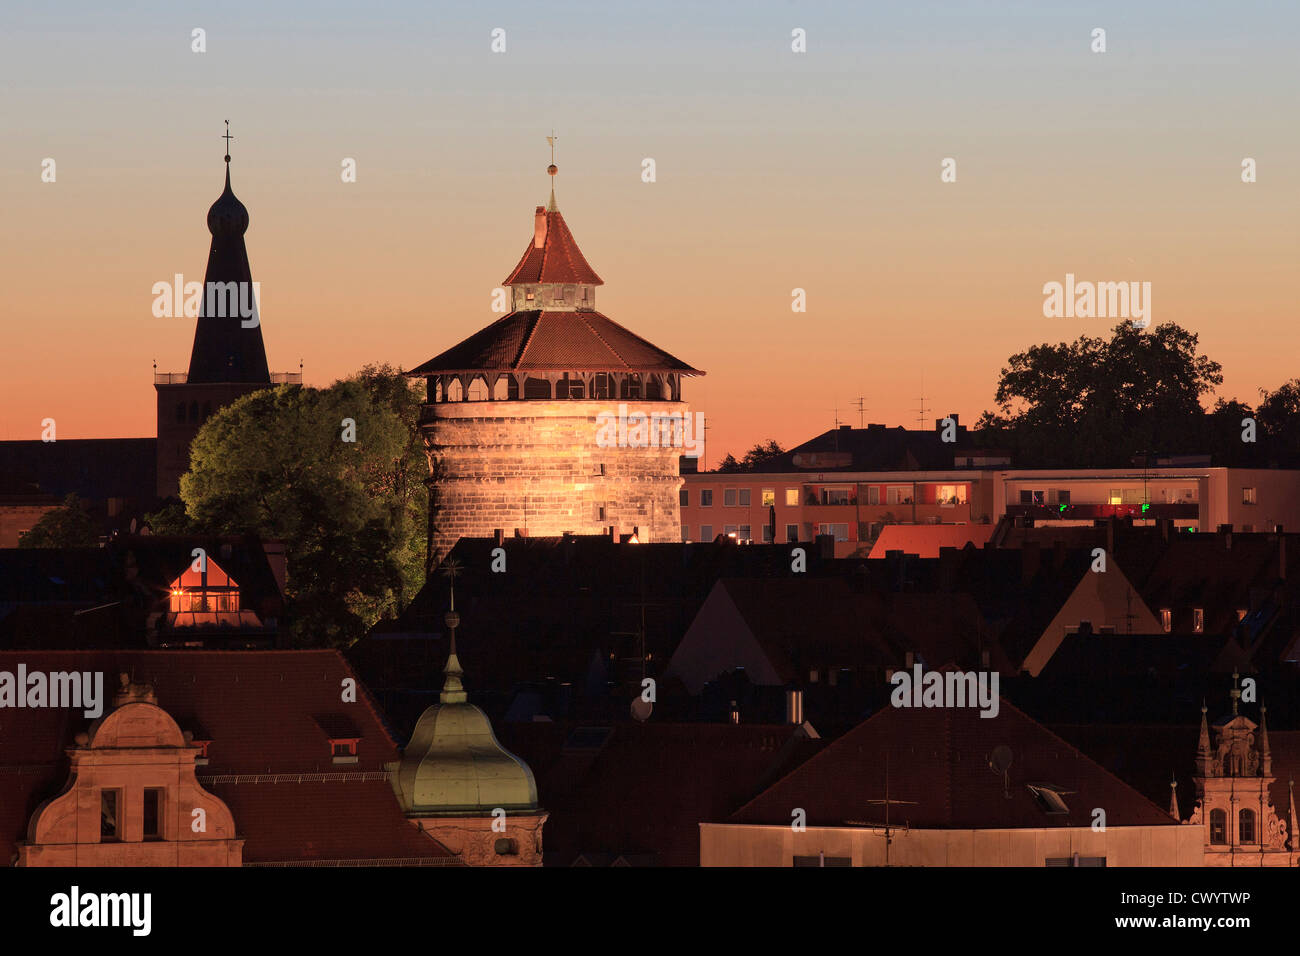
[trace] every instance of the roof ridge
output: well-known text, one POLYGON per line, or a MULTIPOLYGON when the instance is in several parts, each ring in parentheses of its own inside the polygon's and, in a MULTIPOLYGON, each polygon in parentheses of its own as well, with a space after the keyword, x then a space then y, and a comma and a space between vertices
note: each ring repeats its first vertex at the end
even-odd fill
MULTIPOLYGON (((582 312, 574 311, 576 315, 599 341, 628 368, 632 367, 618 350, 605 339, 586 317, 582 312)), ((600 313, 593 312, 594 315, 600 315, 600 313)), ((606 318, 602 314, 600 318, 606 318)))
POLYGON ((521 344, 514 358, 513 364, 516 371, 521 369, 524 355, 535 336, 537 331, 541 324, 542 315, 544 314, 542 310, 536 310, 536 317, 530 320, 532 323, 527 335, 521 344))

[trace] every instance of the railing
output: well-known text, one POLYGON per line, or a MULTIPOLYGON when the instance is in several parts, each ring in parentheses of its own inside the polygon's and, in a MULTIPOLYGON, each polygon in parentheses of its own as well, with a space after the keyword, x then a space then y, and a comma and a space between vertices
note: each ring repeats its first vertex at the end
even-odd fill
MULTIPOLYGON (((302 384, 302 372, 273 372, 269 374, 270 384, 302 384)), ((188 377, 187 373, 177 372, 155 372, 155 384, 186 384, 188 377)))
POLYGON ((1197 519, 1199 515, 1199 503, 1106 504, 1026 505, 1007 505, 1006 514, 1010 517, 1028 517, 1038 519, 1070 519, 1081 520, 1088 519, 1133 517, 1140 519, 1172 518, 1177 519, 1197 519))

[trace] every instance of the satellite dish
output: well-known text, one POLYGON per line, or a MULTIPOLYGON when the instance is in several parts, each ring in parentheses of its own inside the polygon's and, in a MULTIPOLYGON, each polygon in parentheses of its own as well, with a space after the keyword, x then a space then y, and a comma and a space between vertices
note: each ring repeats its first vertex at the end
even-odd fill
POLYGON ((1010 747, 1006 745, 998 745, 993 750, 988 759, 989 767, 994 773, 1005 776, 1013 761, 1013 753, 1010 747))
POLYGON ((630 712, 632 717, 639 722, 645 722, 651 715, 653 711, 653 703, 645 700, 639 695, 631 701, 630 712))

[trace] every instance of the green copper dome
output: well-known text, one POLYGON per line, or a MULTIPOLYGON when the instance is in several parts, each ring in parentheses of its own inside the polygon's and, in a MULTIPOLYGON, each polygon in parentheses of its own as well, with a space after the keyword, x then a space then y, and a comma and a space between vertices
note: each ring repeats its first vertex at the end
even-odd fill
POLYGON ((395 787, 404 812, 411 816, 449 814, 489 814, 497 807, 508 811, 531 811, 539 809, 534 775, 524 762, 500 745, 484 712, 469 703, 461 682, 461 668, 455 652, 454 627, 441 702, 428 708, 420 717, 397 770, 395 787))

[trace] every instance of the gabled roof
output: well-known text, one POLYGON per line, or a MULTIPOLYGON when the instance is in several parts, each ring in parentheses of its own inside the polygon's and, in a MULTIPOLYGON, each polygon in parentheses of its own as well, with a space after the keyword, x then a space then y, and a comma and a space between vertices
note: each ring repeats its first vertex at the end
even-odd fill
MULTIPOLYGON (((110 701, 119 672, 153 685, 158 703, 182 728, 211 741, 208 765, 198 767, 199 782, 231 808, 238 836, 245 838, 244 863, 380 860, 431 861, 453 858, 445 848, 413 827, 402 815, 383 765, 398 758, 398 749, 361 684, 355 703, 341 702, 342 681, 356 677, 336 650, 186 651, 0 651, 0 671, 16 673, 19 662, 31 671, 102 671, 105 695, 110 701), (359 738, 356 764, 333 765, 329 744, 330 734, 342 725, 359 738)), ((9 861, 38 803, 59 792, 68 779, 67 749, 90 722, 79 709, 7 708, 0 711, 0 865, 9 861)))
POLYGON ((789 826, 792 807, 804 808, 809 826, 843 827, 850 820, 881 821, 884 811, 877 802, 886 798, 885 767, 889 768, 888 799, 910 802, 891 807, 891 822, 926 829, 982 829, 1084 827, 1093 823, 1093 807, 1105 807, 1108 826, 1177 825, 1163 809, 1003 699, 997 717, 982 717, 978 708, 883 708, 731 815, 728 822, 789 826), (1029 788, 1030 783, 1059 789, 1068 813, 1046 813, 1029 788), (1010 747, 1012 758, 1006 779, 989 767, 989 756, 997 746, 1010 747))
POLYGON ((602 285, 604 283, 585 260, 559 210, 544 211, 543 207, 538 207, 537 212, 545 215, 546 232, 543 244, 540 248, 535 245, 535 237, 530 240, 517 266, 504 281, 503 285, 555 283, 602 285))
POLYGON ((483 370, 516 371, 674 371, 692 375, 701 373, 596 311, 576 311, 566 312, 531 310, 511 313, 407 373, 412 376, 428 375, 442 372, 469 372, 483 370))

